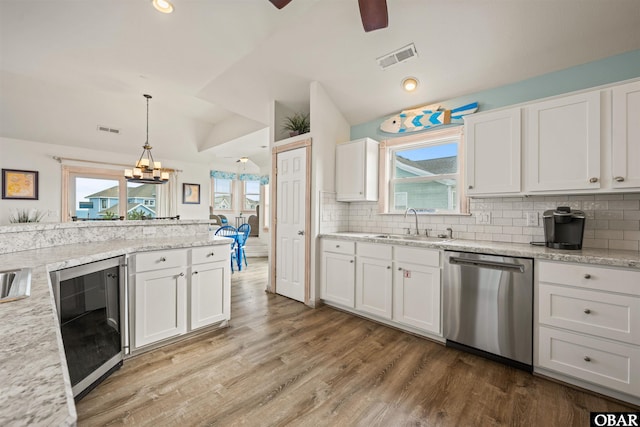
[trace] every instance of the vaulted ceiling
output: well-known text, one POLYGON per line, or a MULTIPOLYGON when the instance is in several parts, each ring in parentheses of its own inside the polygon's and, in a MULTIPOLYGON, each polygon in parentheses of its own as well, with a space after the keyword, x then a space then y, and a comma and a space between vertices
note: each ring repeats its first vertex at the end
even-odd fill
MULTIPOLYGON (((640 48, 640 0, 388 0, 389 28, 365 33, 359 17, 357 0, 294 0, 280 11, 267 0, 173 0, 175 11, 167 16, 156 11, 149 0, 0 0, 0 136, 75 146, 104 148, 137 154, 145 138, 145 93, 150 93, 150 139, 159 157, 208 162, 224 150, 231 153, 256 150, 265 143, 263 128, 269 124, 269 105, 274 99, 293 110, 308 110, 309 82, 319 81, 352 126, 410 107, 435 102, 513 82, 640 48), (375 58, 414 42, 419 57, 383 71, 375 58), (402 77, 416 76, 422 85, 411 95, 400 90, 402 77), (98 125, 121 129, 119 136, 97 132, 98 125), (228 148, 208 149, 229 141, 237 151, 228 148), (261 141, 251 143, 252 134, 261 141)), ((268 160, 264 155, 256 163, 268 160)))

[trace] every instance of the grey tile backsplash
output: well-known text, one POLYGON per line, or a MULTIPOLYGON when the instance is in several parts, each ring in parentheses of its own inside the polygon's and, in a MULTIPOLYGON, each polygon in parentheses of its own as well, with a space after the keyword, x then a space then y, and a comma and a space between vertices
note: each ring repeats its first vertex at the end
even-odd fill
MULTIPOLYGON (((421 235, 425 229, 430 229, 430 235, 444 233, 447 227, 451 227, 455 238, 463 239, 521 243, 545 240, 542 224, 542 212, 560 206, 569 206, 573 209, 583 210, 587 217, 583 247, 590 248, 619 249, 640 251, 640 193, 622 194, 577 195, 569 196, 537 196, 470 199, 470 216, 448 215, 418 215, 418 221, 421 235), (482 214, 490 214, 490 224, 477 223, 482 214), (537 218, 537 226, 527 225, 527 216, 537 218)), ((359 202, 345 203, 336 201, 335 193, 321 192, 321 210, 320 233, 348 231, 353 232, 403 234, 408 227, 415 228, 415 220, 412 214, 405 219, 403 215, 378 214, 376 202, 359 202)))

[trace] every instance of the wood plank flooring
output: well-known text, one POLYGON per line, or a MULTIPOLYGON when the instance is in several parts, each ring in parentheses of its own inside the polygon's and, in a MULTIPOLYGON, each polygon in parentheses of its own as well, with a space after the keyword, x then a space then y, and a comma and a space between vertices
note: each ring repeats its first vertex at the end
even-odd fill
POLYGON ((161 348, 126 361, 122 368, 77 403, 78 426, 277 426, 589 426, 589 411, 628 411, 632 408, 534 376, 497 363, 452 349, 325 306, 315 310, 283 297, 265 293, 267 260, 252 258, 248 268, 232 276, 232 320, 229 327, 161 348))

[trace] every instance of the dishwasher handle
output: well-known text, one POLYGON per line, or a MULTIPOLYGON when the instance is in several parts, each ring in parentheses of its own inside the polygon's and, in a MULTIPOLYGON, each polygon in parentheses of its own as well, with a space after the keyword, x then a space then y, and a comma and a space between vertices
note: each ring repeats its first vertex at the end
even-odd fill
POLYGON ((480 268, 487 268, 500 270, 514 272, 525 273, 525 266, 521 264, 514 264, 496 261, 480 260, 474 260, 451 256, 449 259, 450 264, 454 264, 470 266, 480 268))

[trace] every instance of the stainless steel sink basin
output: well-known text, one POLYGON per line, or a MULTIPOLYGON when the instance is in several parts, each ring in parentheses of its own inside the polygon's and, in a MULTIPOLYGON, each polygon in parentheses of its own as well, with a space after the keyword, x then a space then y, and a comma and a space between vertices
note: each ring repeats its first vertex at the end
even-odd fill
POLYGON ((436 237, 428 236, 406 235, 382 234, 378 235, 373 235, 370 237, 382 239, 403 240, 419 241, 430 242, 435 242, 439 243, 446 242, 453 240, 454 239, 436 237))
POLYGON ((12 301, 28 297, 30 295, 31 279, 31 269, 16 269, 18 270, 0 271, 0 303, 12 301))

